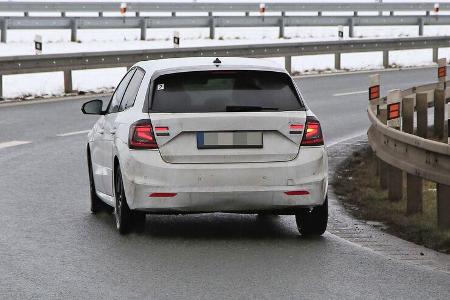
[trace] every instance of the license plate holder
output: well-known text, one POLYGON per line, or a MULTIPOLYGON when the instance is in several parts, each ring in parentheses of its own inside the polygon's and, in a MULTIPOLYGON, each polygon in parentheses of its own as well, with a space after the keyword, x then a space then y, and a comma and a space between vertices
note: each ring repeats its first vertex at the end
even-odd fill
POLYGON ((263 148, 263 131, 208 131, 204 132, 196 132, 197 142, 197 149, 232 149, 263 148))

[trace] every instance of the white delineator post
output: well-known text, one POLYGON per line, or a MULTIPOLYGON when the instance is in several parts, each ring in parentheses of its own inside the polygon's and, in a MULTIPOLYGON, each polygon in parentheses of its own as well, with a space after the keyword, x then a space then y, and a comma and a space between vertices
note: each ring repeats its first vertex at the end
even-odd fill
POLYGON ((387 125, 390 127, 394 128, 401 129, 401 105, 402 97, 401 90, 395 89, 397 90, 391 90, 388 92, 387 99, 387 125))
POLYGON ((264 22, 264 17, 266 10, 266 5, 264 3, 260 3, 259 8, 259 12, 262 17, 262 18, 264 22))
POLYGON ((180 40, 180 35, 178 31, 174 31, 173 38, 173 44, 174 48, 179 48, 180 40))
POLYGON ((125 16, 127 9, 127 3, 124 3, 124 2, 120 4, 120 14, 123 16, 125 16))
POLYGON ((446 80, 446 75, 447 59, 445 58, 439 58, 437 64, 438 62, 438 79, 439 83, 438 88, 440 89, 444 89, 446 88, 445 84, 446 80))
POLYGON ((368 97, 369 99, 369 103, 373 106, 377 106, 381 105, 380 100, 380 75, 378 74, 374 74, 369 76, 369 93, 368 97))
POLYGON ((38 55, 42 54, 42 36, 40 35, 35 35, 34 44, 35 42, 35 51, 36 55, 38 55))

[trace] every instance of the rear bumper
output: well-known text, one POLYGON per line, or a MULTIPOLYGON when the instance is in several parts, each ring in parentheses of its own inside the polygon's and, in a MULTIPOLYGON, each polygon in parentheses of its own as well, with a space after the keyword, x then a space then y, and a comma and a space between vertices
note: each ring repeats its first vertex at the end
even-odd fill
POLYGON ((162 160, 158 151, 145 151, 120 149, 120 162, 128 205, 133 209, 142 210, 158 213, 230 212, 287 211, 301 207, 310 207, 321 205, 325 200, 328 182, 327 173, 327 159, 326 148, 322 147, 302 147, 297 158, 287 162, 260 163, 212 164, 168 164, 162 160), (177 193, 172 197, 148 197, 153 193, 177 193), (308 195, 286 195, 286 191, 308 191, 308 195))

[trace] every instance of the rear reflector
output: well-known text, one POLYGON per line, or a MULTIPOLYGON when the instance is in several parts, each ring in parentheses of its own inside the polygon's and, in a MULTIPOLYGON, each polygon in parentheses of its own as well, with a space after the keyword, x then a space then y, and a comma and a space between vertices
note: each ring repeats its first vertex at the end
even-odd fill
POLYGON ((152 193, 147 197, 173 197, 177 195, 177 193, 168 193, 154 192, 156 193, 152 193))
POLYGON ((169 127, 165 127, 165 126, 163 127, 155 127, 155 131, 157 136, 169 136, 169 127))
POLYGON ((300 190, 298 191, 292 191, 284 192, 285 194, 290 196, 295 195, 309 195, 309 192, 304 190, 300 190))

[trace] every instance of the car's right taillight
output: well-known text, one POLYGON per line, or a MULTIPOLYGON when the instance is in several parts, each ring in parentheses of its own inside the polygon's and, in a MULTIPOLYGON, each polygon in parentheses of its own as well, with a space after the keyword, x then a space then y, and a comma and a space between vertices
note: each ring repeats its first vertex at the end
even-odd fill
POLYGON ((158 149, 158 147, 153 130, 152 125, 150 120, 141 120, 134 123, 130 126, 129 137, 129 149, 158 149))
POLYGON ((304 146, 319 146, 324 145, 324 141, 320 124, 318 120, 315 117, 311 116, 307 116, 305 129, 306 128, 301 145, 304 146))

